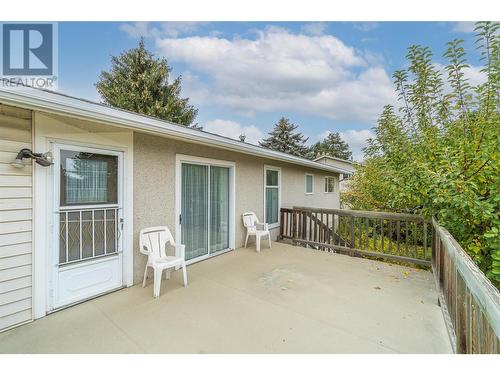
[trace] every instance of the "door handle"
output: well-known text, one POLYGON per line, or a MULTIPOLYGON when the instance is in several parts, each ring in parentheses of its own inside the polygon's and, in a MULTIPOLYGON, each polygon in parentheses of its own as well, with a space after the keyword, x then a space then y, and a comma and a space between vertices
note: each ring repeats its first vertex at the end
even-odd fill
POLYGON ((122 218, 119 219, 118 234, 118 239, 122 238, 121 237, 124 225, 124 219, 122 218))

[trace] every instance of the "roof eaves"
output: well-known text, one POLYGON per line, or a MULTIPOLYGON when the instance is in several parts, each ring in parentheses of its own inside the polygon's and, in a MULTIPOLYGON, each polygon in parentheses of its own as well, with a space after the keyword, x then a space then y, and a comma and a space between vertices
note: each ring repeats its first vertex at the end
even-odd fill
POLYGON ((129 128, 157 133, 167 136, 193 142, 203 141, 209 145, 220 147, 243 153, 264 157, 317 169, 338 173, 349 173, 349 171, 307 159, 268 149, 251 144, 242 142, 204 131, 187 127, 155 118, 115 108, 105 105, 51 91, 25 87, 21 89, 10 89, 0 88, 0 101, 9 104, 32 109, 82 117, 89 119, 120 125, 129 128))

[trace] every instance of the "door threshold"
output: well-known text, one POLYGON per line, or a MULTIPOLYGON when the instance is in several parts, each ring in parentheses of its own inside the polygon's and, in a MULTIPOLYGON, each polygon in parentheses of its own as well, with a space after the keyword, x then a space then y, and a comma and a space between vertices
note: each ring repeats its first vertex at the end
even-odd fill
POLYGON ((98 294, 79 301, 68 304, 46 312, 47 315, 58 312, 77 305, 93 300, 108 294, 127 288, 127 286, 120 286, 120 287, 109 290, 98 294))
POLYGON ((196 263, 214 258, 220 255, 225 254, 231 251, 233 251, 236 249, 229 248, 227 249, 218 251, 212 254, 199 257, 191 259, 187 261, 186 260, 186 265, 190 265, 196 263))

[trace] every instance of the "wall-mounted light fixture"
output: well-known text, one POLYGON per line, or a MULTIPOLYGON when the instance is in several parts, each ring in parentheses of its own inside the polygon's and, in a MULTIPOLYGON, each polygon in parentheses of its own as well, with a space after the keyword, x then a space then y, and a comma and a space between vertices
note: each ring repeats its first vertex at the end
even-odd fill
POLYGON ((25 148, 25 149, 20 150, 15 159, 11 164, 13 166, 17 168, 22 168, 26 165, 23 163, 23 159, 29 158, 30 159, 34 159, 36 163, 44 167, 49 167, 47 166, 53 165, 53 157, 51 152, 41 153, 34 153, 29 149, 25 148))

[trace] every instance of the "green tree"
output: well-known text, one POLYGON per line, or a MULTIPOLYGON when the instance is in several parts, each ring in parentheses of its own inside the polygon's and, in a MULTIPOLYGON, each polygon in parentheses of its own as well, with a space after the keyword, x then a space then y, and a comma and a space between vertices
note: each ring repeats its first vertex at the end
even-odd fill
POLYGON ((352 177, 349 191, 342 198, 354 208, 418 212, 428 217, 435 216, 461 244, 485 273, 496 285, 500 285, 500 150, 498 146, 500 139, 499 89, 500 81, 500 48, 499 23, 481 22, 476 24, 477 46, 481 54, 485 82, 476 86, 471 85, 466 76, 468 66, 462 39, 449 42, 443 56, 448 61, 443 74, 432 62, 432 54, 427 47, 411 46, 407 52, 408 69, 394 72, 394 81, 401 105, 399 110, 387 105, 374 129, 374 135, 365 150, 365 162, 352 177))
POLYGON ((327 136, 323 140, 316 143, 310 147, 308 155, 311 159, 315 159, 321 156, 330 156, 348 160, 352 158, 352 153, 349 148, 349 145, 341 139, 339 132, 329 132, 327 136))
POLYGON ((260 142, 259 141, 260 146, 265 147, 270 149, 287 153, 297 156, 304 157, 308 150, 305 144, 309 138, 305 138, 303 134, 295 130, 299 127, 292 123, 286 117, 281 117, 269 134, 269 137, 260 142))
POLYGON ((144 40, 141 39, 137 48, 130 49, 117 56, 111 56, 111 71, 102 71, 98 81, 95 85, 104 103, 119 108, 155 117, 186 126, 192 125, 197 115, 197 110, 189 102, 189 98, 181 98, 181 76, 169 83, 169 77, 171 69, 165 58, 157 58, 145 48, 144 40))

